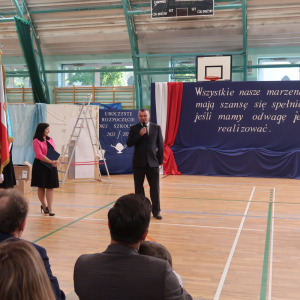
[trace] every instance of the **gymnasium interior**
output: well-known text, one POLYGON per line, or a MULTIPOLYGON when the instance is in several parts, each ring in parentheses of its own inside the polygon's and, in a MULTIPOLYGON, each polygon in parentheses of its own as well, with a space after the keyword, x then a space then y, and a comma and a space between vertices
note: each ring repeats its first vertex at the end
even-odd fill
MULTIPOLYGON (((80 255, 104 252, 110 242, 107 214, 118 198, 134 192, 132 169, 133 147, 127 147, 126 142, 130 126, 137 123, 139 109, 146 108, 150 113, 150 122, 160 125, 169 158, 160 169, 160 199, 162 220, 151 218, 147 240, 162 244, 171 252, 174 270, 181 276, 184 288, 195 300, 272 300, 299 300, 300 278, 300 232, 297 224, 300 220, 300 137, 300 31, 300 2, 296 0, 201 0, 196 1, 158 0, 0 0, 0 64, 4 71, 0 81, 5 87, 7 110, 8 135, 13 144, 12 157, 18 189, 29 202, 29 213, 22 238, 46 248, 51 268, 68 300, 79 299, 74 290, 73 274, 75 262, 80 255), (41 122, 50 123, 50 134, 60 155, 58 168, 60 187, 54 190, 53 217, 42 213, 36 187, 30 187, 33 158, 32 140, 36 126, 41 122)), ((145 179, 145 194, 150 198, 148 183, 145 179)))

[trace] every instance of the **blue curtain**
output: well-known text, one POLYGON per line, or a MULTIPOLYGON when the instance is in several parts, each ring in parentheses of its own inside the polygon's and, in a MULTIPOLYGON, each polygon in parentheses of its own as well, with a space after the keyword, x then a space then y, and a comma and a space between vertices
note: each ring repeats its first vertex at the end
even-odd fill
POLYGON ((22 104, 9 104, 9 108, 12 127, 13 134, 14 138, 14 142, 12 155, 13 159, 13 164, 21 164, 26 161, 32 164, 34 160, 35 155, 32 146, 33 136, 34 136, 37 125, 42 122, 46 122, 47 114, 47 108, 46 104, 38 103, 34 105, 22 104))
MULTIPOLYGON (((183 83, 183 94, 179 125, 176 139, 172 148, 178 169, 182 174, 200 175, 245 176, 291 178, 300 179, 300 141, 299 137, 300 127, 300 120, 299 81, 245 82, 232 82, 221 81, 217 82, 183 83)), ((155 84, 152 84, 151 109, 152 120, 156 113, 155 84)))

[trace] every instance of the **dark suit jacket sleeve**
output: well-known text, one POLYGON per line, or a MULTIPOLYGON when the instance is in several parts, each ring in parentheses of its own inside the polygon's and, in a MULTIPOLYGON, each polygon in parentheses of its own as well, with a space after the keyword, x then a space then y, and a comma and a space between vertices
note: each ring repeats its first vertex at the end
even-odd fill
POLYGON ((127 141, 126 143, 128 147, 132 147, 133 146, 143 138, 140 134, 139 132, 140 132, 138 125, 137 124, 132 126, 131 125, 127 141))
POLYGON ((187 291, 183 288, 180 285, 177 278, 168 262, 166 262, 165 273, 164 295, 164 299, 167 300, 191 300, 193 299, 191 295, 187 293, 187 291))
POLYGON ((50 280, 55 296, 57 300, 65 300, 66 298, 64 292, 61 290, 60 289, 59 284, 56 277, 54 276, 53 276, 50 265, 48 255, 47 257, 46 249, 42 247, 35 244, 32 245, 37 249, 37 250, 40 254, 43 260, 47 274, 50 280))
POLYGON ((164 154, 164 144, 162 134, 161 128, 162 127, 158 126, 159 129, 158 130, 157 141, 156 141, 158 149, 157 156, 157 160, 158 158, 159 165, 161 165, 163 164, 164 154))

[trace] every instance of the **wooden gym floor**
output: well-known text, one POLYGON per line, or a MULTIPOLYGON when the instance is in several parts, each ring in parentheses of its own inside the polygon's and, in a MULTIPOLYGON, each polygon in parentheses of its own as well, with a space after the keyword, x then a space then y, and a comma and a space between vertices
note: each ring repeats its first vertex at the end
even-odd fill
MULTIPOLYGON (((189 176, 161 176, 161 206, 163 219, 159 221, 152 218, 148 238, 166 246, 172 254, 174 270, 182 277, 184 286, 194 299, 204 300, 213 299, 252 299, 299 299, 300 283, 300 181, 291 179, 189 176)), ((40 206, 36 191, 26 195, 30 203, 30 209, 27 223, 23 238, 37 243, 47 249, 53 273, 58 278, 61 288, 67 294, 73 290, 73 270, 75 261, 81 254, 100 252, 105 250, 110 241, 107 219, 108 210, 120 196, 134 191, 132 175, 112 176, 112 183, 93 181, 74 181, 65 184, 63 189, 56 189, 54 203, 55 218, 40 214, 40 206)), ((145 192, 149 196, 149 188, 145 192)))

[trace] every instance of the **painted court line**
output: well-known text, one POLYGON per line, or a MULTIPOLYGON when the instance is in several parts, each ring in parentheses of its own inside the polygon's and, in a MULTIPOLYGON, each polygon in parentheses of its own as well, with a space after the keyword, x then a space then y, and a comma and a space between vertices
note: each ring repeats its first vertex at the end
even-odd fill
POLYGON ((265 300, 266 298, 267 284, 268 273, 269 257, 270 237, 270 233, 272 214, 272 205, 273 191, 270 191, 270 199, 268 211, 268 215, 267 226, 265 244, 264 257, 262 274, 261 287, 260 296, 260 300, 265 300))
MULTIPOLYGON (((278 217, 274 217, 274 219, 278 219, 287 220, 300 220, 300 218, 290 218, 278 217)), ((277 204, 279 203, 278 201, 277 204)))
POLYGON ((64 226, 63 226, 60 228, 34 241, 32 242, 35 243, 55 233, 75 223, 85 218, 86 217, 91 215, 112 204, 116 202, 117 201, 114 201, 110 203, 90 213, 64 226))
MULTIPOLYGON (((231 192, 235 191, 242 192, 249 192, 249 188, 248 190, 237 189, 223 188, 214 188, 214 192, 215 190, 222 191, 227 191, 231 192)), ((209 184, 211 185, 207 185, 209 187, 190 187, 187 189, 192 190, 207 190, 211 191, 211 186, 225 186, 223 185, 213 185, 209 184)), ((160 187, 166 189, 174 189, 174 186, 169 186, 165 184, 161 184, 160 187)), ((132 184, 127 184, 129 185, 123 184, 119 184, 121 185, 114 185, 115 188, 120 187, 132 187, 132 184)), ((182 187, 176 186, 176 189, 182 189, 186 190, 186 187, 182 187)), ((199 184, 199 186, 207 186, 205 185, 203 185, 199 184)), ((268 191, 259 191, 262 192, 270 192, 268 191)), ((229 187, 231 186, 229 185, 225 185, 229 187)))
MULTIPOLYGON (((171 213, 190 214, 198 215, 217 216, 223 216, 234 217, 238 217, 257 218, 267 218, 267 216, 262 216, 254 215, 252 216, 248 215, 246 216, 242 214, 235 214, 209 213, 192 212, 176 211, 167 211, 163 210, 160 212, 165 213, 171 213)), ((92 206, 85 206, 67 205, 59 204, 55 204, 52 206, 57 206, 66 207, 70 206, 71 207, 77 207, 94 208, 98 209, 102 207, 92 206)), ((41 205, 38 203, 32 203, 30 204, 41 205)), ((108 204, 107 208, 109 206, 108 204)), ((113 203, 116 201, 112 202, 113 203)))
MULTIPOLYGON (((248 200, 234 199, 220 199, 206 198, 202 198, 180 197, 162 197, 165 199, 177 199, 194 200, 211 201, 218 201, 235 202, 249 202, 248 200)), ((256 200, 251 201, 254 202, 263 203, 267 203, 270 201, 256 200)))
MULTIPOLYGON (((236 192, 234 191, 239 192, 249 192, 250 190, 251 189, 246 190, 238 189, 229 189, 215 188, 212 190, 217 191, 221 191, 236 192)), ((206 187, 200 188, 201 187, 197 188, 188 188, 188 190, 206 190, 211 191, 211 187, 204 188, 206 187)), ((173 189, 175 188, 172 186, 169 187, 165 186, 161 186, 161 188, 168 189, 166 188, 173 189)), ((187 190, 187 188, 185 187, 176 187, 176 191, 178 189, 182 189, 187 190)), ((262 192, 270 192, 268 191, 259 191, 262 192)))
MULTIPOLYGON (((236 182, 229 182, 226 184, 221 184, 213 183, 215 184, 207 183, 182 183, 178 182, 174 183, 170 182, 165 182, 165 184, 174 185, 178 186, 179 185, 193 185, 198 186, 202 185, 213 186, 248 186, 250 187, 254 185, 252 184, 259 185, 265 185, 269 186, 269 184, 268 183, 256 182, 252 182, 248 184, 250 185, 245 184, 245 182, 242 183, 246 185, 240 185, 240 182, 238 181, 234 181, 236 182)), ((112 182, 133 182, 133 179, 124 179, 120 180, 116 179, 112 179, 112 182)), ((161 176, 160 179, 165 178, 161 176)), ((127 176, 132 176, 132 174, 131 174, 127 176)), ((276 185, 279 183, 275 182, 276 185)))
MULTIPOLYGON (((214 188, 214 190, 225 191, 236 191, 240 192, 241 191, 249 192, 249 190, 234 189, 230 189, 214 188)), ((211 187, 190 187, 187 189, 192 190, 211 190, 211 187)), ((123 187, 128 187, 132 188, 132 184, 127 184, 129 185, 124 184, 120 185, 114 185, 114 188, 123 187)), ((161 188, 168 189, 174 189, 174 186, 161 185, 161 188)), ((177 187, 179 186, 175 187, 178 189, 182 189, 186 190, 186 187, 177 187)), ((267 191, 260 191, 263 192, 269 192, 267 191)))
MULTIPOLYGON (((166 211, 162 210, 161 212, 175 213, 186 214, 204 215, 218 216, 222 216, 239 217, 257 218, 266 218, 266 216, 253 216, 242 214, 232 214, 210 213, 191 212, 177 211, 166 211)), ((251 201, 248 201, 248 205, 249 205, 251 201)))
POLYGON ((269 277, 269 290, 268 299, 271 300, 272 296, 272 281, 273 263, 273 251, 274 233, 274 221, 275 203, 275 186, 273 189, 273 202, 272 217, 272 221, 271 238, 271 243, 270 260, 269 277))
MULTIPOLYGON (((233 200, 235 199, 214 199, 208 198, 188 197, 163 197, 161 198, 168 199, 178 199, 193 200, 214 201, 238 202, 248 202, 248 200, 243 200, 239 199, 233 200)), ((91 193, 83 193, 76 191, 72 192, 54 191, 54 193, 61 193, 74 194, 78 196, 79 197, 81 197, 81 195, 95 195, 100 196, 98 195, 105 196, 123 196, 123 194, 111 194, 113 193, 107 194, 99 194, 99 192, 91 193)), ((276 202, 277 204, 292 205, 300 205, 300 202, 276 202)), ((52 205, 57 206, 75 206, 77 205, 65 204, 55 204, 55 203, 52 205)), ((269 201, 258 200, 254 200, 251 202, 262 203, 269 203, 269 201)), ((289 219, 300 220, 300 215, 298 218, 294 218, 276 217, 274 218, 283 219, 289 219)), ((97 208, 99 207, 85 206, 77 206, 78 207, 84 207, 97 208)), ((25 197, 28 199, 32 199, 36 200, 36 197, 25 197)), ((40 203, 30 202, 30 204, 39 205, 40 205, 40 203)), ((145 196, 149 197, 149 194, 145 196)))
MULTIPOLYGON (((75 220, 79 218, 73 217, 69 217, 55 216, 55 219, 74 219, 75 220)), ((44 217, 48 218, 48 217, 50 218, 49 216, 45 214, 45 215, 41 215, 41 214, 39 215, 28 215, 28 217, 40 217, 42 216, 44 219, 44 217)), ((54 219, 54 218, 50 217, 52 218, 50 219, 54 219)))
POLYGON ((247 214, 255 189, 255 187, 254 186, 247 206, 245 210, 244 215, 241 222, 236 236, 229 255, 228 259, 226 264, 221 278, 215 295, 214 298, 214 300, 218 300, 220 296, 222 290, 231 262, 232 258, 236 248, 237 243, 239 239, 240 234, 242 230, 243 225, 245 221, 245 218, 247 214))
POLYGON ((156 242, 154 239, 147 235, 147 237, 150 241, 155 242, 156 242))
MULTIPOLYGON (((53 206, 64 207, 71 207, 86 208, 97 209, 102 207, 100 206, 95 206, 81 205, 65 204, 53 204, 53 206)), ((40 206, 41 204, 39 203, 31 202, 28 204, 36 205, 40 206)), ((112 202, 113 204, 116 200, 112 202)))
MULTIPOLYGON (((176 185, 176 187, 181 186, 179 185, 190 186, 206 186, 210 187, 214 186, 219 187, 223 186, 228 187, 233 187, 231 186, 238 187, 248 187, 250 188, 252 184, 259 185, 264 185, 269 186, 269 184, 267 183, 259 183, 259 182, 248 184, 250 185, 239 185, 238 183, 234 184, 204 184, 206 183, 199 184, 185 183, 181 183, 163 182, 165 183, 161 183, 161 187, 172 187, 172 185, 176 185)), ((133 180, 113 180, 112 178, 112 183, 120 182, 124 183, 125 182, 133 183, 133 180)), ((132 188, 132 184, 123 184, 121 185, 114 185, 115 187, 122 186, 131 186, 132 188)), ((78 181, 77 181, 73 183, 70 182, 69 184, 73 184, 74 185, 80 182, 78 181)), ((159 179, 163 179, 168 176, 169 175, 162 177, 159 179)), ((89 182, 87 181, 79 181, 81 182, 89 182)), ((94 184, 96 181, 91 182, 94 184)))
MULTIPOLYGON (((223 229, 232 230, 236 230, 239 228, 224 227, 210 226, 194 225, 180 224, 166 223, 157 222, 153 223, 149 223, 152 225, 163 225, 172 226, 187 227, 204 228, 223 229)), ((102 221, 106 221, 107 223, 107 219, 101 219, 87 218, 83 218, 85 219, 80 219, 83 220, 102 221)), ((71 217, 56 217, 56 219, 73 219, 77 220, 79 218, 71 217)), ((265 230, 255 229, 243 229, 246 231, 252 231, 265 232, 265 230)), ((38 217, 41 215, 27 215, 30 217, 38 217)), ((52 217, 51 220, 53 219, 52 217)), ((35 220, 38 221, 40 220, 35 220)))
MULTIPOLYGON (((193 225, 177 224, 162 223, 158 222, 160 223, 156 222, 158 223, 150 223, 153 225, 161 225, 176 226, 189 227, 204 228, 208 228, 221 229, 236 230, 239 228, 223 227, 209 226, 193 225)), ((260 231, 265 232, 265 230, 253 229, 245 229, 243 230, 252 231, 260 231)))
MULTIPOLYGON (((203 183, 199 184, 185 183, 179 183, 165 182, 164 184, 174 185, 178 186, 179 185, 186 185, 184 186, 191 185, 195 185, 202 186, 200 185, 207 186, 235 186, 252 187, 250 186, 254 184, 257 185, 270 185, 267 183, 258 183, 260 182, 253 183, 249 183, 249 185, 240 185, 239 183, 227 184, 207 184, 203 183)), ((276 182, 275 184, 277 184, 276 182)))

